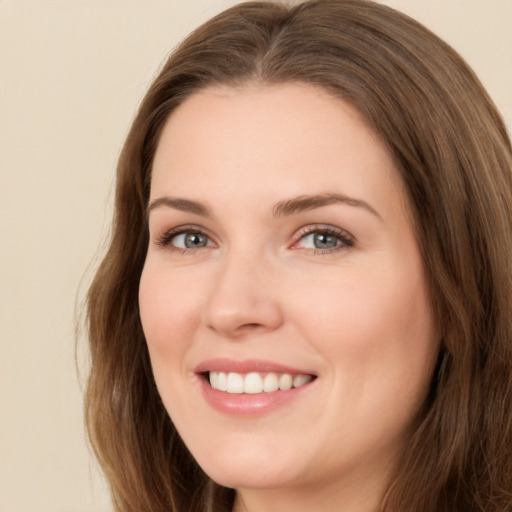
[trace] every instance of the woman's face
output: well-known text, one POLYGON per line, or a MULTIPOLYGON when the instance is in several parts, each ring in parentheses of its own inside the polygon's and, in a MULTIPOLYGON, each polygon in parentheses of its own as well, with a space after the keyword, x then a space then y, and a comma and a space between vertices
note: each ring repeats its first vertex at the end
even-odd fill
POLYGON ((275 86, 245 86, 241 88, 209 88, 190 97, 168 119, 154 158, 149 211, 150 242, 140 285, 140 313, 158 389, 169 415, 197 462, 218 483, 240 489, 313 489, 333 483, 382 481, 407 434, 411 421, 427 394, 438 349, 424 271, 401 182, 388 151, 353 107, 312 86, 292 84, 275 86))

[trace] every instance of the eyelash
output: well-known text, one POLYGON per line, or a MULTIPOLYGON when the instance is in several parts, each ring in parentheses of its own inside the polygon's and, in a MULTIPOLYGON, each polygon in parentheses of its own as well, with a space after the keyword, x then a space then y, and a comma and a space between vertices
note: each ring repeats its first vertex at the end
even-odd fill
POLYGON ((196 251, 199 249, 191 249, 174 247, 171 243, 173 239, 180 235, 185 234, 198 234, 206 236, 210 240, 212 240, 210 236, 203 231, 205 230, 197 226, 191 225, 187 225, 171 229, 166 232, 155 241, 158 246, 165 247, 171 250, 180 252, 184 254, 190 251, 196 251))
MULTIPOLYGON (((308 236, 318 234, 323 234, 337 238, 341 242, 337 245, 329 249, 309 248, 303 249, 309 253, 317 255, 327 255, 354 247, 355 243, 355 239, 353 236, 343 229, 328 225, 309 225, 300 229, 297 234, 297 241, 293 243, 292 248, 293 249, 308 236)), ((298 250, 299 248, 294 249, 298 250)))
MULTIPOLYGON (((296 236, 297 240, 291 246, 291 250, 300 250, 296 246, 308 236, 318 234, 323 234, 336 237, 341 242, 331 249, 306 248, 302 250, 312 254, 325 255, 329 254, 353 247, 355 244, 355 240, 353 236, 343 229, 328 225, 308 225, 298 231, 296 236)), ((170 229, 156 240, 156 245, 185 254, 209 247, 210 246, 195 248, 180 248, 172 246, 171 242, 179 235, 188 234, 195 234, 204 235, 211 241, 211 237, 199 226, 190 225, 170 229)))

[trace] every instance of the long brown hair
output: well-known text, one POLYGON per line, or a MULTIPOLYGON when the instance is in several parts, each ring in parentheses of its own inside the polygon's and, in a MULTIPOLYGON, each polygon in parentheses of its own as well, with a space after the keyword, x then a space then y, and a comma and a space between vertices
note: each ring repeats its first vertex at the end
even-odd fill
POLYGON ((185 98, 211 84, 237 85, 250 81, 272 84, 297 81, 321 86, 357 107, 391 150, 411 202, 442 346, 430 394, 419 415, 382 504, 382 510, 426 512, 512 511, 512 196, 512 161, 510 141, 501 117, 477 78, 456 52, 417 22, 387 7, 365 0, 315 0, 288 7, 270 2, 249 2, 226 10, 198 29, 172 54, 144 98, 119 159, 113 228, 110 246, 88 293, 87 312, 92 367, 86 394, 86 418, 91 443, 108 479, 117 512, 170 511, 181 512, 230 511, 234 492, 210 482, 184 446, 162 404, 154 382, 138 311, 138 286, 148 244, 146 216, 152 161, 164 122, 185 98))

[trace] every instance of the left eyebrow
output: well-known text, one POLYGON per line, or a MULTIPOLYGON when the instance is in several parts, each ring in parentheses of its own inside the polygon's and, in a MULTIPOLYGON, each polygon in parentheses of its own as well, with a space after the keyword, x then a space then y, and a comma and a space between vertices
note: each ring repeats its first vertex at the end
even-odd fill
POLYGON ((382 218, 376 210, 365 201, 340 194, 329 193, 324 194, 310 195, 303 195, 281 201, 275 204, 273 208, 273 215, 277 217, 290 215, 301 212, 310 210, 329 205, 338 203, 345 204, 350 206, 363 208, 382 220, 382 218))

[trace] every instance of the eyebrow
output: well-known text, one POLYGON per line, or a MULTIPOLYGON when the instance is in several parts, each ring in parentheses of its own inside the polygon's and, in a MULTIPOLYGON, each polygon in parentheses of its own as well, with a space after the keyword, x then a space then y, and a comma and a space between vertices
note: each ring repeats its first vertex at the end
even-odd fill
MULTIPOLYGON (((281 201, 275 204, 272 210, 274 217, 280 217, 287 216, 333 204, 345 204, 350 206, 363 208, 371 213, 381 219, 381 217, 377 211, 365 201, 340 194, 332 193, 323 193, 325 194, 307 195, 302 195, 281 201)), ((146 211, 147 217, 152 210, 162 206, 206 217, 212 217, 210 210, 203 204, 199 202, 182 198, 174 198, 165 196, 153 200, 148 206, 146 211)))
POLYGON ((377 211, 365 201, 340 194, 332 193, 324 193, 326 194, 308 195, 304 195, 278 202, 273 209, 274 216, 288 216, 299 212, 306 211, 333 204, 345 204, 350 206, 363 208, 371 213, 381 219, 381 217, 377 211))
POLYGON ((172 198, 167 196, 156 199, 149 204, 146 211, 146 216, 148 216, 151 211, 161 206, 165 206, 177 210, 195 214, 206 217, 211 217, 210 211, 201 203, 191 200, 180 198, 172 198))

